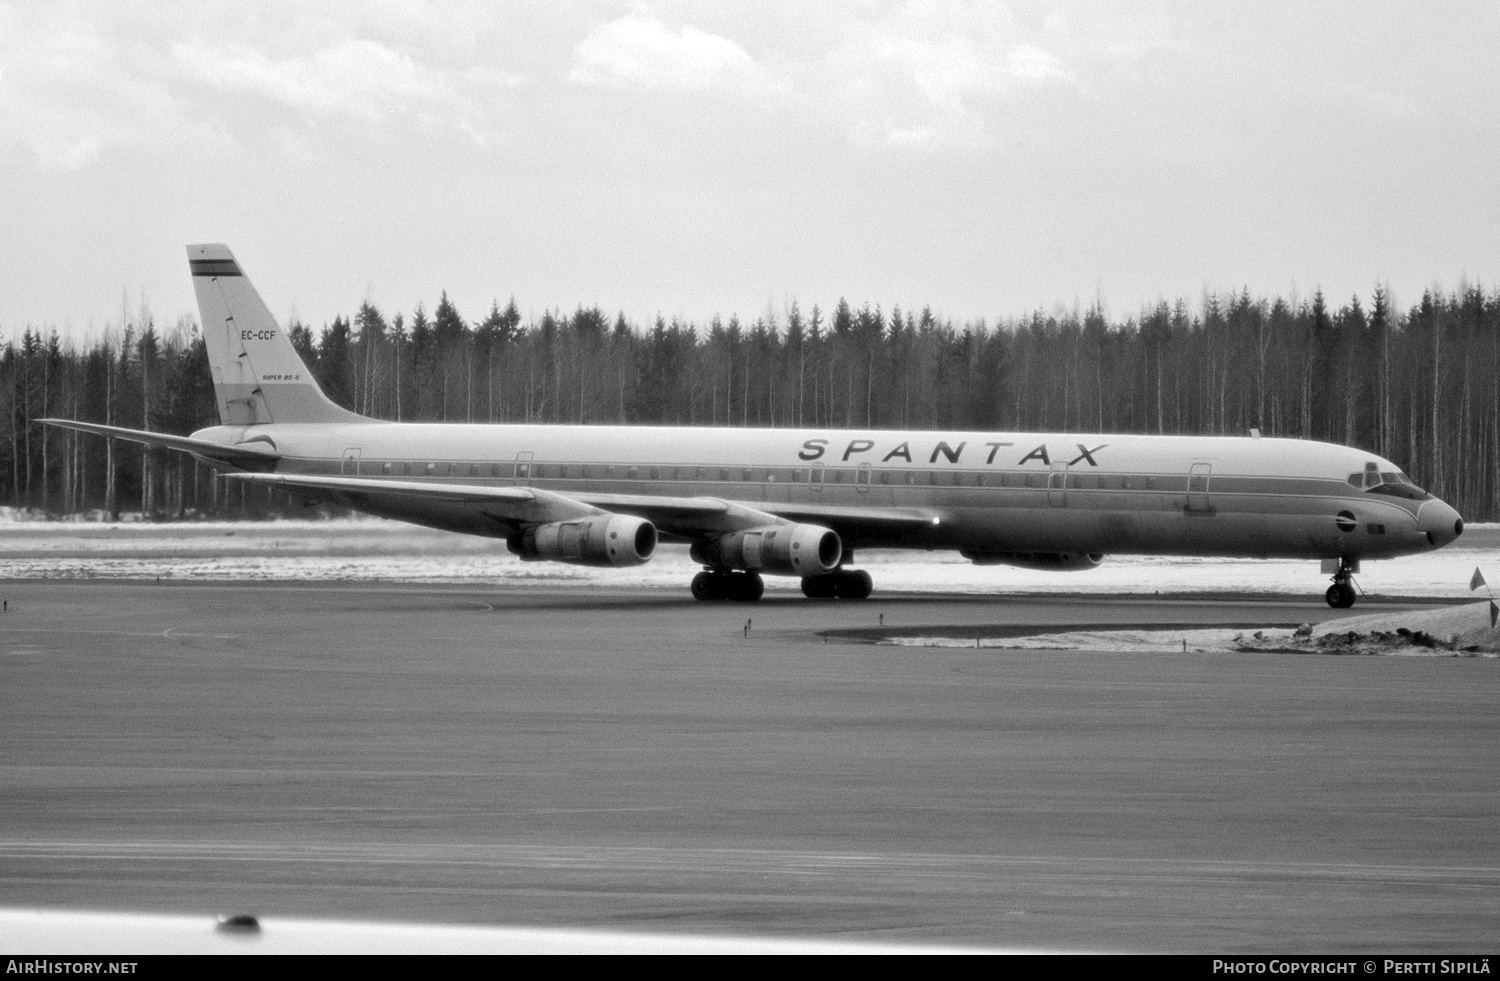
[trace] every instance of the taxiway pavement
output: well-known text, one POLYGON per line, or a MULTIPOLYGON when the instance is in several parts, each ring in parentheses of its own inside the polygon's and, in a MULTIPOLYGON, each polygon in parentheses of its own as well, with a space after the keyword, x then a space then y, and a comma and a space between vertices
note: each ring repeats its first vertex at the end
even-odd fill
POLYGON ((863 628, 935 625, 1294 624, 1333 616, 1320 600, 1270 601, 881 597, 863 604, 778 599, 752 606, 695 604, 679 592, 411 587, 7 582, 0 622, 0 892, 7 906, 183 913, 222 913, 1131 951, 1489 951, 1500 919, 1500 730, 1494 725, 1500 662, 1484 659, 983 650, 881 646, 848 639, 863 628))

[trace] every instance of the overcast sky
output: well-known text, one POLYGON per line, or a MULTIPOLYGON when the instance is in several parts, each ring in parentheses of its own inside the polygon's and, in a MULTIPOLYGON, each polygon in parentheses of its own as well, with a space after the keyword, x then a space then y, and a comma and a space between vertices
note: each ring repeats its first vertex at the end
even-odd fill
POLYGON ((142 290, 160 323, 195 312, 183 244, 226 241, 279 317, 294 311, 315 327, 369 299, 390 314, 447 293, 471 321, 514 294, 524 315, 594 304, 632 318, 781 315, 788 302, 925 305, 959 321, 1103 301, 1112 317, 1135 315, 1144 303, 1248 285, 1254 293, 1308 295, 1320 285, 1336 304, 1387 281, 1405 306, 1428 285, 1500 284, 1500 3, 1066 3, 848 0, 724 2, 264 2, 38 3, 0 1, 0 338, 37 324, 85 335, 120 317, 122 289, 136 307, 142 290))

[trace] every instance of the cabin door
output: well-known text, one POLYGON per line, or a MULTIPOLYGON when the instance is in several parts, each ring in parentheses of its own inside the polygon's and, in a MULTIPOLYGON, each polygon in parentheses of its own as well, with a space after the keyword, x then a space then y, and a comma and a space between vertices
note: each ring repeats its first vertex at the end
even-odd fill
POLYGON ((534 453, 530 451, 517 453, 514 468, 514 481, 519 486, 529 486, 531 479, 534 453))
POLYGON ((868 493, 870 488, 871 481, 872 467, 871 463, 863 463, 859 467, 856 473, 856 491, 860 493, 868 493))
POLYGON ((810 472, 809 477, 811 490, 816 493, 822 493, 824 486, 825 465, 821 463, 815 463, 810 468, 810 472))
POLYGON ((1198 463, 1192 465, 1188 483, 1187 512, 1203 514, 1212 512, 1209 491, 1209 486, 1211 474, 1211 463, 1198 463))
POLYGON ((355 447, 344 449, 341 465, 341 475, 346 476, 359 476, 359 462, 363 448, 355 447))
POLYGON ((1066 487, 1069 465, 1062 462, 1056 462, 1051 465, 1051 470, 1048 476, 1048 504, 1054 507, 1063 507, 1066 502, 1066 487))

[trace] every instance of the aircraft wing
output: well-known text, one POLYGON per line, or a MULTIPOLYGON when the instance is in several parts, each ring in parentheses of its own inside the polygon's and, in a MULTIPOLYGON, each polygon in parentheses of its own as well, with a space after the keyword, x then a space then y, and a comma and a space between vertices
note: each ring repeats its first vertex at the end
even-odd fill
POLYGON ((509 487, 348 477, 268 473, 232 473, 224 477, 309 495, 320 493, 356 509, 409 517, 422 508, 461 513, 513 526, 564 521, 606 512, 636 516, 651 521, 662 533, 685 540, 790 521, 804 521, 829 527, 852 542, 888 538, 892 531, 926 529, 936 524, 934 514, 918 509, 885 509, 809 505, 797 506, 737 502, 705 497, 671 497, 600 493, 567 494, 533 487, 509 487))
POLYGON ((447 514, 464 513, 513 526, 568 520, 600 513, 600 509, 563 495, 528 487, 506 487, 345 477, 270 473, 235 473, 222 475, 228 479, 273 487, 307 496, 320 494, 353 508, 379 514, 405 515, 429 507, 447 514))
POLYGON ((117 438, 152 446, 182 451, 210 464, 221 464, 252 469, 265 469, 280 459, 280 454, 264 443, 254 442, 226 445, 193 438, 63 419, 44 418, 35 421, 48 425, 117 438))
POLYGON ((808 504, 762 504, 766 510, 781 519, 824 526, 836 531, 847 547, 889 544, 893 537, 909 532, 911 539, 934 530, 947 519, 946 512, 936 509, 830 505, 808 504))
POLYGON ((410 518, 413 511, 432 509, 433 523, 438 523, 437 512, 465 514, 513 526, 548 523, 608 512, 643 517, 668 534, 687 538, 777 523, 777 516, 717 499, 608 494, 571 495, 527 486, 494 486, 348 477, 269 473, 231 473, 224 477, 307 495, 321 494, 355 509, 410 518))
POLYGON ((666 534, 686 539, 786 522, 815 524, 832 529, 850 546, 871 541, 889 541, 893 533, 929 530, 941 521, 939 512, 910 508, 886 508, 728 501, 712 498, 684 498, 584 493, 575 497, 604 510, 646 518, 666 534))

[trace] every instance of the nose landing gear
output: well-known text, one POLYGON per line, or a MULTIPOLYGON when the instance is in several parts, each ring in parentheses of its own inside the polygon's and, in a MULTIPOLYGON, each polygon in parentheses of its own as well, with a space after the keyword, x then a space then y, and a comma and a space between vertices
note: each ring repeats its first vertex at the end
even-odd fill
POLYGON ((1353 574, 1358 571, 1358 561, 1341 557, 1337 562, 1333 575, 1333 583, 1324 594, 1329 607, 1340 609, 1353 607, 1356 599, 1356 592, 1353 582, 1353 574))

